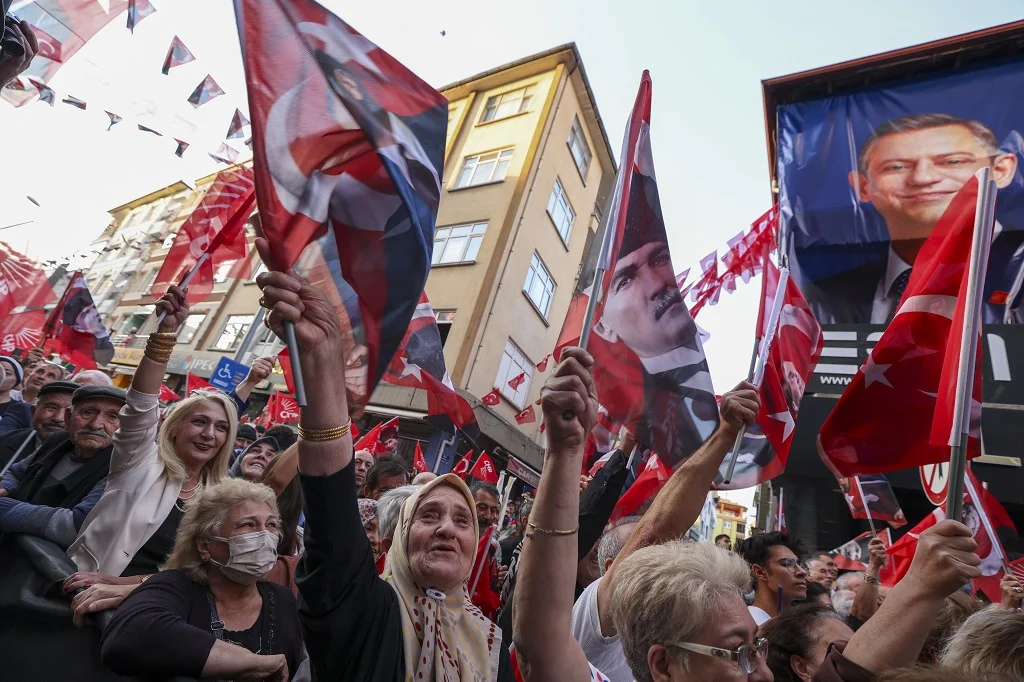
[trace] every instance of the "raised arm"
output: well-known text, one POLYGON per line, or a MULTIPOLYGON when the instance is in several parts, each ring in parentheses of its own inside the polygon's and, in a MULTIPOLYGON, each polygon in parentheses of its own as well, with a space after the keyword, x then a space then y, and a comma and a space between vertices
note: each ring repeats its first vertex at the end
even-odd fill
POLYGON ((914 558, 907 575, 894 586, 877 612, 851 638, 842 654, 847 660, 875 674, 888 670, 913 665, 916 661, 932 626, 940 611, 947 596, 980 575, 980 559, 975 552, 977 545, 970 530, 963 524, 945 519, 921 534, 914 558))
POLYGON ((886 552, 883 543, 876 537, 871 540, 869 544, 870 557, 865 574, 865 580, 857 592, 853 601, 850 614, 865 623, 878 610, 878 596, 879 574, 885 560, 886 552))
MULTIPOLYGON (((307 405, 301 409, 300 428, 307 431, 322 431, 350 425, 342 353, 341 333, 335 309, 317 289, 292 274, 277 272, 260 274, 257 283, 263 291, 263 303, 269 310, 266 323, 280 338, 284 339, 283 322, 288 321, 294 324, 300 365, 305 381, 307 405)), ((298 471, 307 476, 328 476, 345 468, 353 458, 352 440, 350 432, 340 438, 318 442, 302 437, 298 444, 298 471)), ((264 262, 273 262, 266 239, 258 238, 255 243, 264 262)))
POLYGON ((586 682, 592 679, 589 666, 581 647, 571 634, 570 626, 578 550, 576 534, 579 517, 579 480, 584 442, 597 418, 597 396, 590 370, 594 359, 582 349, 566 349, 560 363, 542 389, 542 404, 548 441, 543 470, 520 559, 513 611, 513 636, 524 679, 560 682, 586 682), (563 418, 571 410, 572 419, 563 418))
POLYGON ((649 510, 645 513, 634 532, 598 585, 598 608, 602 632, 605 637, 613 636, 617 633, 611 616, 610 601, 612 580, 618 565, 633 552, 644 547, 660 544, 681 538, 699 516, 709 490, 726 454, 731 450, 737 433, 742 424, 753 424, 760 408, 760 395, 752 384, 743 381, 723 397, 720 410, 720 427, 689 459, 682 463, 656 497, 649 510))
POLYGON ((253 362, 246 377, 234 390, 235 394, 242 403, 247 403, 253 389, 260 383, 268 378, 273 371, 276 361, 276 357, 272 356, 265 356, 257 359, 253 362))
POLYGON ((177 340, 178 330, 189 314, 189 306, 181 289, 171 284, 166 294, 155 305, 154 315, 165 314, 155 333, 151 334, 143 357, 132 379, 131 388, 140 393, 158 395, 171 353, 177 340))

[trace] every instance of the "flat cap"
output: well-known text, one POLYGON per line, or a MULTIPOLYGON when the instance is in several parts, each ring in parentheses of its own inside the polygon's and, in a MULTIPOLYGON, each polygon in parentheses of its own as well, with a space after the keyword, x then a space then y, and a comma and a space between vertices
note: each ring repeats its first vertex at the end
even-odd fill
POLYGON ((125 390, 112 386, 90 386, 79 386, 74 392, 72 396, 72 405, 76 405, 85 400, 96 399, 100 398, 117 400, 122 403, 126 402, 126 394, 125 390))
POLYGON ((74 393, 77 389, 81 388, 81 385, 70 381, 62 381, 58 380, 46 384, 38 391, 38 398, 51 393, 74 393))
POLYGON ((248 440, 255 441, 259 436, 255 428, 249 424, 239 424, 236 434, 236 437, 244 438, 248 440))

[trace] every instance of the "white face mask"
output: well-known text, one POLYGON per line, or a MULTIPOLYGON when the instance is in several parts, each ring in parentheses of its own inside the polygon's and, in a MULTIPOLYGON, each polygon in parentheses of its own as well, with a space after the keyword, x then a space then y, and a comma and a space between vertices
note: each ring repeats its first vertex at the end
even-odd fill
POLYGON ((226 564, 221 564, 211 557, 209 561, 220 569, 227 578, 240 584, 251 585, 264 577, 273 569, 278 557, 277 551, 278 537, 276 533, 268 530, 233 536, 229 538, 214 537, 210 540, 227 543, 229 551, 229 558, 226 564))

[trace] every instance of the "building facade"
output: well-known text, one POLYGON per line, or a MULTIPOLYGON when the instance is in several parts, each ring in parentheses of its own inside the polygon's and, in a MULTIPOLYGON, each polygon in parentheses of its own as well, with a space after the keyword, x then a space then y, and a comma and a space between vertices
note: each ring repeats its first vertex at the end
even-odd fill
POLYGON ((717 521, 717 508, 714 493, 710 492, 707 495, 699 517, 687 533, 687 537, 696 542, 703 542, 708 543, 713 542, 716 533, 717 521))
MULTIPOLYGON (((581 271, 596 236, 615 175, 615 161, 577 49, 570 43, 440 88, 450 105, 441 201, 436 226, 432 268, 425 288, 441 329, 446 363, 454 386, 473 404, 481 431, 474 444, 461 443, 448 434, 434 432, 426 423, 426 398, 423 391, 381 384, 366 407, 373 420, 402 416, 402 434, 411 450, 414 440, 423 440, 429 465, 446 472, 469 445, 487 450, 501 466, 515 457, 527 478, 541 470, 543 440, 540 411, 535 405, 545 374, 536 367, 552 352, 581 271), (502 402, 492 408, 475 399, 498 387, 502 402), (514 416, 532 407, 537 419, 519 426, 514 416), (522 373, 526 379, 515 389, 508 382, 522 373)), ((141 358, 146 339, 139 333, 154 304, 149 292, 175 233, 216 175, 198 180, 193 189, 179 183, 110 211, 115 219, 93 248, 113 248, 128 228, 145 226, 147 248, 126 265, 119 246, 115 257, 99 259, 88 277, 99 285, 114 279, 121 285, 104 291, 103 310, 118 337, 114 368, 125 385, 141 358)), ((169 386, 177 388, 188 370, 206 378, 220 357, 235 355, 258 310, 259 289, 250 281, 218 281, 211 297, 194 307, 169 366, 169 386)), ((280 351, 281 345, 266 328, 257 329, 241 361, 280 351)), ((283 385, 282 377, 274 375, 272 385, 283 385)), ((253 252, 254 276, 260 264, 253 252)))
POLYGON ((748 523, 746 517, 747 507, 738 503, 719 497, 716 501, 716 507, 717 517, 715 525, 714 537, 724 534, 729 536, 734 549, 738 542, 748 537, 748 523))

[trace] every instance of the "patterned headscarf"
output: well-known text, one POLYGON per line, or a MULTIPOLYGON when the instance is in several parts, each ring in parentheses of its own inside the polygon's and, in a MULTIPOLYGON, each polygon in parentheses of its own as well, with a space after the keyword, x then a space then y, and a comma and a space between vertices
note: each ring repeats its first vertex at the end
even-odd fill
POLYGON ((377 501, 372 499, 364 498, 359 498, 358 501, 359 512, 362 525, 365 529, 367 525, 377 518, 378 514, 377 509, 377 501))
POLYGON ((471 603, 466 587, 470 575, 456 588, 445 594, 443 599, 428 597, 426 588, 416 584, 410 569, 407 544, 413 516, 419 504, 434 488, 444 485, 454 488, 465 498, 474 524, 474 539, 479 535, 473 498, 466 484, 455 475, 447 474, 424 485, 405 502, 400 513, 395 537, 382 576, 398 594, 401 611, 407 681, 434 680, 496 680, 502 632, 471 603))

